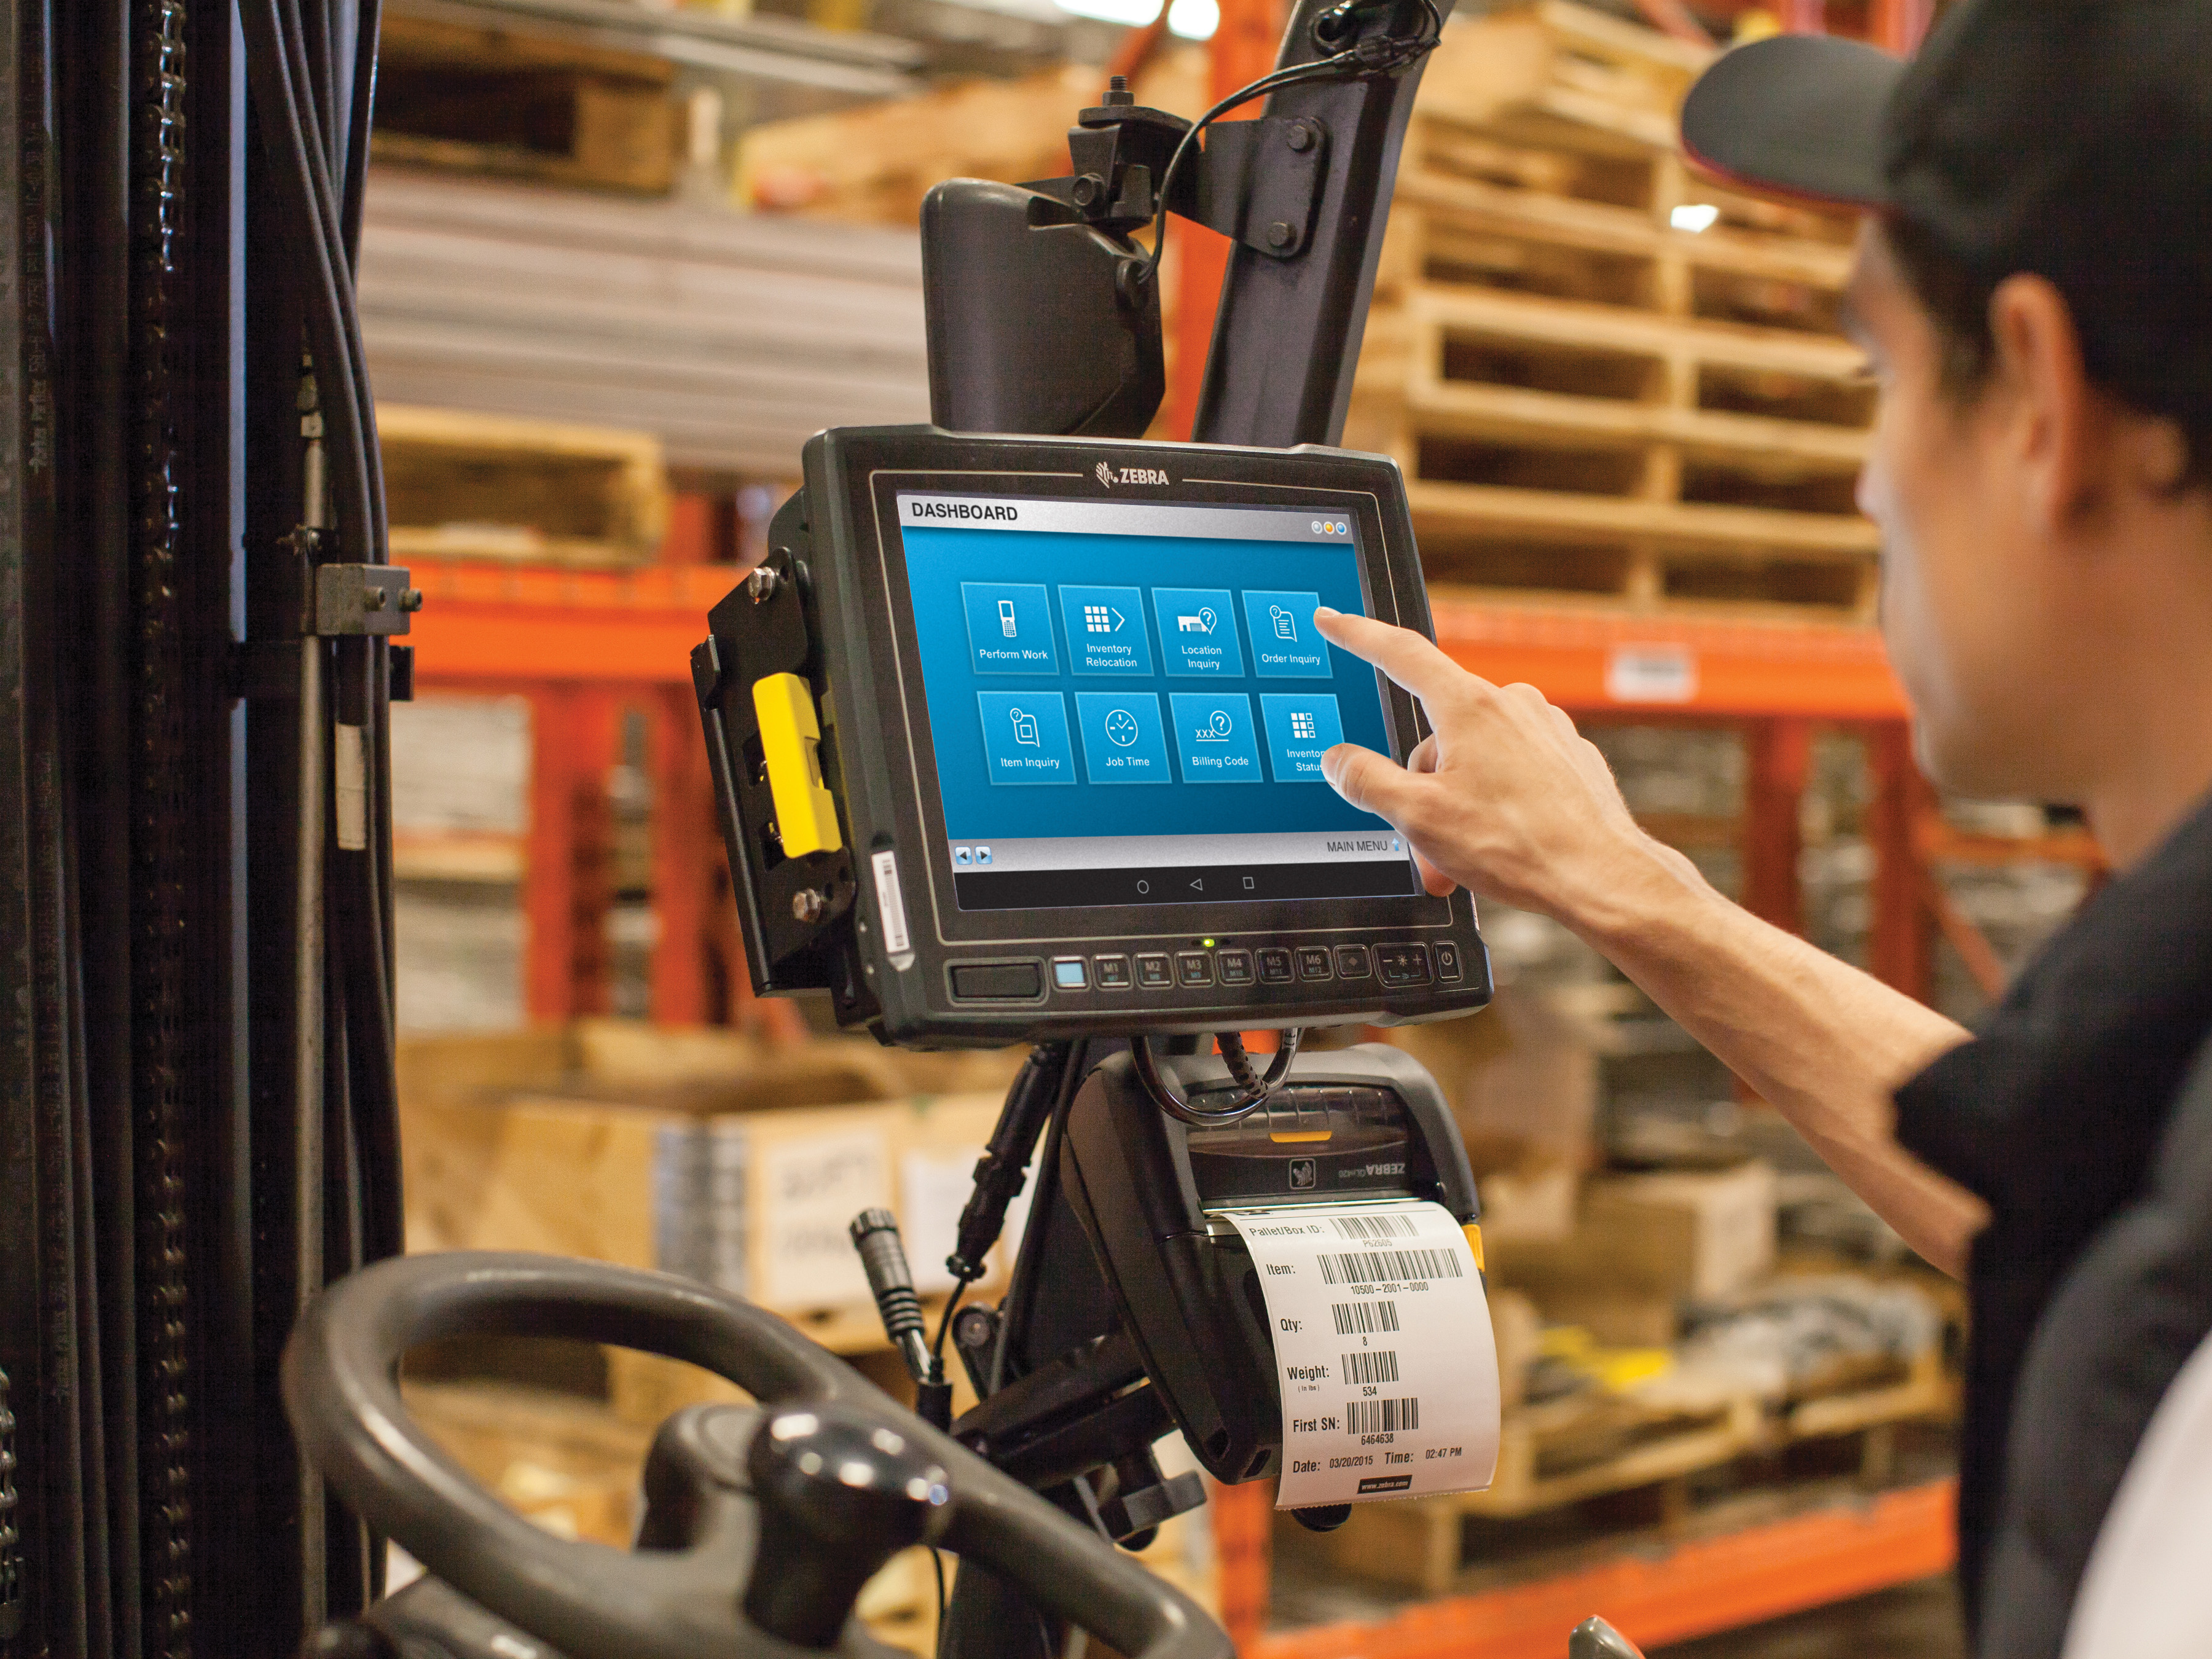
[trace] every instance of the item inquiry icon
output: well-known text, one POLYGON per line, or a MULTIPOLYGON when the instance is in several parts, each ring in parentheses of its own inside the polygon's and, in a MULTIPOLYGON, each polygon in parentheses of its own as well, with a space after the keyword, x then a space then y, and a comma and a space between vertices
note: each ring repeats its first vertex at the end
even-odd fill
POLYGON ((1216 612, 1210 607, 1202 607, 1194 615, 1178 615, 1176 620, 1179 632, 1210 635, 1215 630, 1218 620, 1216 612))
POLYGON ((1298 637, 1295 624, 1294 613, 1277 605, 1269 608, 1275 638, 1296 643, 1298 637))
POLYGON ((1207 725, 1198 729, 1194 735, 1194 742, 1228 742, 1233 737, 1231 715, 1224 709, 1216 709, 1212 714, 1207 725))
POLYGON ((1115 745, 1125 748, 1132 746, 1138 741, 1141 734, 1137 719, 1127 709, 1115 709, 1108 714, 1103 723, 1104 733, 1115 745))
POLYGON ((1008 711, 1014 727, 1015 741, 1018 745, 1042 747, 1036 718, 1015 707, 1008 711))

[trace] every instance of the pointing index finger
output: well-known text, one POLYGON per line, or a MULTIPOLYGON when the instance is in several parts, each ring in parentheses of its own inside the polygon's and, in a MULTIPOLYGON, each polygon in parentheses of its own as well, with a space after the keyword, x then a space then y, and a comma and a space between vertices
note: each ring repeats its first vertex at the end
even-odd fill
POLYGON ((1441 696, 1473 677, 1421 634, 1369 618, 1321 607, 1314 613, 1317 630, 1335 644, 1376 666, 1394 682, 1425 702, 1441 696))

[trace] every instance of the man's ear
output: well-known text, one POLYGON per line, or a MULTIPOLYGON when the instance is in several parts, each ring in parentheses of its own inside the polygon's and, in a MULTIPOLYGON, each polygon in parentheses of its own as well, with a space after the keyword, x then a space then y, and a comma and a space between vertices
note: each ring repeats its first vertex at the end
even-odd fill
POLYGON ((2042 276, 2021 272, 2004 279, 1991 294, 1989 314, 1996 352, 1994 377, 2009 404, 2007 438, 2023 471, 2028 509, 2041 529, 2055 535, 2083 514, 2095 509, 2105 483, 2100 469, 2108 440, 2105 410, 2087 379, 2078 333, 2065 300, 2053 284, 2042 276))

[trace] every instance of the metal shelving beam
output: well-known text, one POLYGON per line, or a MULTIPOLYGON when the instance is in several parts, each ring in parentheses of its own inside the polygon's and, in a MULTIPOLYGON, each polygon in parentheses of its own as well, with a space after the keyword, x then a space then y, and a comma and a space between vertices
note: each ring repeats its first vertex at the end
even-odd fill
POLYGON ((800 86, 860 98, 895 97, 919 89, 913 75, 924 63, 924 49, 911 42, 860 31, 837 31, 781 17, 725 18, 697 11, 656 11, 625 0, 387 0, 386 15, 481 28, 518 29, 586 45, 650 55, 689 69, 800 86))
POLYGON ((1954 1482, 1948 1480, 1884 1493, 1863 1504, 1834 1507, 1500 1590, 1422 1602, 1383 1622, 1325 1625, 1248 1639, 1239 1644, 1243 1659, 1559 1659, 1570 1629, 1593 1613, 1602 1614, 1632 1639, 1648 1648, 1765 1621, 1947 1571, 1955 1560, 1954 1482))
MULTIPOLYGON (((1645 615, 1482 605, 1439 593, 1433 605, 1440 643, 1462 665, 1499 684, 1526 680, 1566 708, 1583 714, 1669 713, 1711 717, 1796 716, 1850 722, 1902 720, 1908 711, 1876 635, 1863 629, 1658 613, 1645 615)), ((689 649, 701 638, 706 612, 734 580, 727 566, 645 567, 634 571, 574 571, 417 560, 413 567, 428 603, 413 626, 423 684, 560 679, 638 684, 686 682, 689 649)))

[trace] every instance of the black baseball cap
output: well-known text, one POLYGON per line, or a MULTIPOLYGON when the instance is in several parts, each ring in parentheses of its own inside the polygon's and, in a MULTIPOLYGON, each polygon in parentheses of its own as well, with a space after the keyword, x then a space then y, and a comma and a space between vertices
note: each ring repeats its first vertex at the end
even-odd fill
POLYGON ((2019 271, 2048 277, 2069 302, 2090 377, 2139 409, 2212 428, 2212 0, 1964 0, 1945 15, 1910 63, 1858 42, 1828 36, 1778 35, 1726 52, 1690 89, 1680 116, 1685 148, 1708 168, 1754 188, 1863 208, 1909 221, 1918 236, 1989 287, 2019 271))

